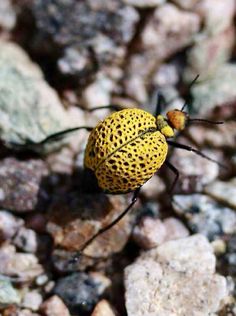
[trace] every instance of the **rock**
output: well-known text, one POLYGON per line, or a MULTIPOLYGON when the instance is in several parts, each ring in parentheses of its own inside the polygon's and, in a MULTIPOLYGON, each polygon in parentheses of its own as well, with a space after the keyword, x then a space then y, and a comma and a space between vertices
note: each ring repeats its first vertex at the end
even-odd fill
MULTIPOLYGON (((80 194, 78 192, 62 197, 54 202, 49 213, 47 226, 47 230, 53 237, 55 245, 63 248, 69 251, 78 251, 90 237, 92 237, 100 228, 105 226, 113 220, 127 207, 130 202, 124 196, 118 195, 111 195, 107 196, 103 194, 80 194)), ((132 227, 131 222, 131 217, 127 214, 123 219, 112 228, 94 240, 92 244, 87 247, 84 251, 85 254, 92 257, 105 257, 113 253, 121 251, 125 245, 130 235, 132 227)))
POLYGON ((20 283, 31 282, 39 275, 42 274, 43 270, 42 266, 38 263, 38 259, 32 254, 17 253, 13 245, 5 245, 0 248, 0 273, 14 278, 14 280, 20 282, 20 283))
POLYGON ((173 86, 177 84, 179 80, 177 65, 170 63, 168 64, 162 63, 159 68, 153 77, 153 84, 159 87, 170 86, 174 85, 173 86))
POLYGON ((27 212, 32 211, 38 208, 42 207, 43 201, 45 205, 47 199, 47 195, 45 190, 43 189, 42 182, 44 178, 48 175, 48 171, 45 163, 41 160, 33 160, 21 161, 14 158, 7 158, 1 161, 0 170, 0 187, 2 194, 1 193, 0 206, 3 208, 13 210, 16 212, 27 212))
POLYGON ((91 311, 94 306, 98 301, 99 297, 110 284, 110 280, 104 277, 98 277, 98 274, 94 274, 78 273, 74 273, 66 277, 60 278, 57 282, 54 289, 54 293, 62 298, 66 305, 72 313, 80 313, 87 312, 91 311))
POLYGON ((187 229, 178 219, 172 218, 167 218, 162 221, 160 219, 144 216, 139 223, 133 230, 133 237, 136 243, 145 249, 150 249, 158 246, 167 241, 186 237, 190 234, 187 229))
POLYGON ((214 200, 206 195, 198 194, 194 194, 192 195, 175 195, 173 198, 173 206, 175 210, 179 215, 184 216, 187 222, 187 226, 195 233, 200 233, 208 237, 208 239, 212 240, 216 239, 220 236, 227 234, 234 234, 236 231, 236 216, 235 212, 231 209, 223 206, 219 204, 214 200))
POLYGON ((231 180, 227 182, 221 181, 215 181, 211 183, 207 186, 205 188, 205 193, 206 193, 213 197, 218 201, 225 204, 234 209, 236 209, 236 178, 232 178, 231 180))
POLYGON ((228 28, 233 24, 233 20, 235 12, 235 8, 236 8, 234 0, 226 0, 222 2, 217 0, 206 0, 202 1, 199 1, 196 6, 195 9, 198 14, 202 17, 203 21, 204 29, 203 27, 204 32, 205 32, 211 35, 217 34, 223 31, 228 28))
POLYGON ((38 245, 37 238, 37 234, 33 230, 23 227, 21 227, 17 233, 13 241, 14 245, 25 252, 34 253, 37 251, 38 245))
POLYGON ((99 301, 95 307, 95 308, 92 313, 91 316, 114 316, 116 315, 113 310, 108 301, 104 299, 100 301, 99 301))
MULTIPOLYGON (((18 218, 10 213, 6 211, 0 211, 0 240, 2 241, 11 239, 23 225, 24 223, 23 219, 18 218)), ((1 190, 2 197, 4 196, 4 192, 1 190)))
POLYGON ((3 308, 9 305, 14 304, 19 304, 21 300, 20 294, 18 292, 12 285, 10 281, 1 278, 0 276, 0 307, 3 308))
POLYGON ((16 23, 16 13, 14 9, 10 0, 2 0, 0 3, 0 27, 8 31, 13 29, 16 23))
POLYGON ((163 4, 167 1, 165 0, 124 0, 124 1, 126 4, 134 6, 138 8, 150 8, 158 6, 163 4))
POLYGON ((53 296, 49 298, 41 304, 40 309, 43 314, 43 315, 48 316, 59 316, 57 315, 64 316, 70 316, 69 310, 67 308, 63 301, 57 295, 53 295, 53 296))
POLYGON ((0 117, 1 139, 5 142, 7 146, 20 149, 26 144, 31 148, 42 150, 42 147, 33 147, 32 142, 40 142, 48 136, 52 134, 70 127, 69 119, 56 93, 44 80, 41 72, 37 66, 31 62, 23 50, 15 44, 5 42, 1 42, 0 65, 1 65, 0 82, 0 117))
POLYGON ((200 75, 200 81, 207 79, 210 77, 214 77, 214 72, 228 60, 230 59, 234 45, 235 31, 233 26, 231 26, 220 33, 218 33, 212 37, 207 34, 201 34, 196 36, 193 47, 188 50, 187 55, 187 60, 188 66, 184 72, 184 79, 190 83, 199 73, 200 75))
POLYGON ((23 300, 21 304, 22 307, 29 309, 33 311, 37 311, 43 300, 42 295, 36 290, 32 290, 34 291, 27 292, 24 296, 23 300))
POLYGON ((191 92, 193 97, 193 101, 192 105, 194 110, 204 117, 210 112, 217 106, 222 106, 228 103, 236 101, 236 92, 234 88, 236 83, 235 81, 236 75, 236 65, 228 63, 222 66, 214 73, 214 77, 202 82, 198 82, 192 87, 191 92), (222 77, 224 79, 222 82, 222 77))
MULTIPOLYGON (((139 15, 133 7, 125 5, 123 1, 115 0, 106 5, 100 1, 86 2, 79 2, 75 0, 64 1, 62 0, 57 0, 53 2, 40 0, 34 3, 32 9, 38 30, 37 46, 39 47, 43 40, 49 36, 52 40, 53 44, 63 49, 63 56, 59 62, 60 70, 67 75, 73 75, 80 79, 83 84, 95 74, 99 68, 101 69, 103 65, 111 64, 118 64, 124 60, 126 50, 125 45, 129 43, 133 36, 135 31, 135 26, 139 19, 139 15)), ((53 45, 50 41, 47 45, 53 45)))
POLYGON ((128 316, 136 316, 143 315, 147 316, 156 315, 171 315, 169 316, 196 315, 201 316, 212 315, 218 311, 227 295, 226 279, 222 276, 215 274, 215 258, 210 244, 207 239, 200 235, 196 235, 190 237, 174 241, 169 241, 154 249, 146 252, 134 263, 125 269, 126 305, 128 316))
MULTIPOLYGON (((183 191, 186 192, 201 191, 203 187, 212 181, 216 179, 219 173, 219 165, 200 156, 192 152, 180 149, 175 149, 171 156, 171 161, 172 165, 178 169, 180 176, 176 185, 175 190, 179 192, 183 191)), ((213 150, 202 150, 204 154, 218 161, 217 155, 213 155, 213 150)), ((174 174, 168 169, 170 187, 174 180, 174 174)), ((184 140, 179 142, 187 145, 191 145, 184 140)), ((196 148, 193 144, 192 148, 196 148)))

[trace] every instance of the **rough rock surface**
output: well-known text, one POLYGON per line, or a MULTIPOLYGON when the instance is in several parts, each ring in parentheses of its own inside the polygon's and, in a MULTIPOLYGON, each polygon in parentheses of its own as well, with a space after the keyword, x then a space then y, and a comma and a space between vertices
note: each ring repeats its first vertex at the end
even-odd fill
POLYGON ((188 315, 199 316, 214 315, 220 308, 223 301, 227 295, 226 279, 222 276, 215 274, 215 266, 216 260, 213 254, 212 248, 206 238, 201 235, 197 235, 175 241, 169 241, 154 249, 145 253, 134 263, 125 269, 126 304, 128 316, 138 316, 142 315, 149 316, 161 316, 165 315, 174 316, 181 316, 188 315))

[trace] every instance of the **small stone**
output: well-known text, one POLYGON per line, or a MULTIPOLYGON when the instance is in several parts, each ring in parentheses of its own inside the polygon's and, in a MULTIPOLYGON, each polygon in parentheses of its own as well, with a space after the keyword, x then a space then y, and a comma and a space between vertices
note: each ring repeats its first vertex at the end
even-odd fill
POLYGON ((175 195, 173 198, 173 206, 175 210, 179 215, 184 216, 187 222, 187 226, 195 233, 200 233, 208 237, 208 239, 212 240, 216 239, 221 236, 227 234, 232 234, 236 233, 236 214, 231 208, 225 207, 218 203, 214 200, 206 195, 200 194, 195 194, 191 195, 175 195))
POLYGON ((46 284, 49 280, 48 276, 45 274, 41 274, 43 275, 38 276, 35 281, 38 286, 41 286, 46 284))
POLYGON ((133 231, 133 237, 136 243, 140 245, 142 248, 146 249, 150 249, 159 245, 163 243, 166 237, 166 231, 165 226, 160 219, 157 219, 146 216, 141 219, 140 223, 136 226, 135 227, 133 231))
POLYGON ((46 193, 42 187, 42 183, 43 178, 47 176, 48 172, 47 168, 45 164, 42 160, 35 160, 21 161, 14 158, 7 158, 1 161, 0 170, 0 186, 4 194, 4 199, 0 201, 0 206, 18 212, 27 212, 32 211, 38 207, 40 207, 40 203, 43 201, 45 202, 46 193))
POLYGON ((229 206, 230 207, 236 210, 236 178, 232 178, 231 180, 226 182, 222 181, 215 181, 206 186, 204 191, 208 194, 213 197, 218 201, 229 206))
POLYGON ((23 227, 21 228, 20 228, 13 241, 14 245, 16 246, 25 252, 34 253, 37 251, 38 244, 37 240, 37 236, 35 232, 33 230, 23 227))
POLYGON ((177 65, 171 64, 162 64, 154 75, 153 78, 153 84, 154 84, 159 87, 170 86, 174 85, 173 86, 177 84, 179 80, 177 65))
POLYGON ((23 219, 17 217, 6 211, 0 211, 0 237, 1 241, 8 240, 12 238, 23 225, 24 223, 23 219))
POLYGON ((5 280, 0 277, 0 307, 3 308, 9 305, 14 304, 19 304, 21 300, 20 294, 18 292, 12 285, 10 281, 5 280))
POLYGON ((105 277, 101 278, 98 278, 97 273, 95 276, 84 273, 74 273, 66 277, 60 278, 57 282, 54 289, 55 294, 61 297, 72 313, 78 313, 87 312, 91 311, 98 300, 103 291, 107 288, 108 284, 110 285, 110 281, 104 281, 105 277))
POLYGON ((196 315, 201 316, 212 315, 220 309, 223 301, 228 295, 226 283, 226 279, 222 276, 215 274, 215 257, 213 254, 212 248, 207 239, 200 235, 196 235, 186 238, 167 242, 158 247, 146 252, 134 263, 125 269, 126 305, 128 316, 139 316, 143 315, 147 316, 162 315, 178 316, 187 315, 196 315))
POLYGON ((173 217, 170 217, 163 220, 163 224, 165 227, 166 232, 166 236, 165 241, 174 240, 182 238, 187 238, 185 237, 189 236, 189 231, 181 221, 173 217))
POLYGON ((27 292, 25 295, 21 304, 22 307, 29 309, 33 311, 37 311, 42 302, 43 301, 42 296, 38 291, 34 290, 33 291, 27 292))
POLYGON ((0 273, 5 275, 14 277, 16 281, 23 283, 26 282, 31 282, 39 275, 43 273, 43 268, 38 262, 38 260, 35 255, 31 254, 17 253, 13 245, 5 245, 0 248, 0 273))
POLYGON ((12 30, 14 27, 16 23, 16 13, 14 9, 10 0, 1 0, 0 5, 0 25, 3 29, 8 30, 12 30))
POLYGON ((163 4, 167 1, 165 0, 124 0, 124 1, 126 4, 134 6, 140 8, 150 8, 162 5, 163 4))
POLYGON ((41 304, 40 309, 42 313, 46 316, 70 316, 69 310, 67 308, 63 301, 56 295, 54 295, 48 299, 41 304))
POLYGON ((226 104, 231 102, 235 102, 236 98, 236 91, 234 88, 236 84, 236 66, 228 63, 218 68, 212 77, 205 81, 199 82, 192 87, 191 92, 193 97, 193 101, 192 105, 194 110, 199 113, 199 116, 205 117, 208 113, 212 111, 216 106, 222 106, 226 104), (224 79, 222 82, 222 77, 224 79))
POLYGON ((220 239, 216 239, 218 240, 214 240, 211 244, 213 248, 215 254, 217 255, 221 255, 225 253, 226 251, 227 246, 224 240, 220 239))
POLYGON ((107 300, 104 299, 97 303, 97 304, 91 315, 92 316, 114 316, 116 315, 112 308, 107 300))

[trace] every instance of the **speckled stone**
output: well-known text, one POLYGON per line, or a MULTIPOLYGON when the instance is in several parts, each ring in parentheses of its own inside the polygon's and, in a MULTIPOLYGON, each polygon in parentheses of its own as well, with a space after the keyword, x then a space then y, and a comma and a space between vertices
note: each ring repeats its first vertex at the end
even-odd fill
POLYGON ((48 171, 45 163, 41 160, 28 160, 24 161, 18 160, 14 158, 7 158, 1 161, 0 170, 0 187, 1 191, 0 206, 3 208, 9 209, 19 213, 24 212, 29 212, 41 207, 47 199, 47 195, 45 190, 42 185, 43 179, 48 175, 48 171))
POLYGON ((1 276, 0 279, 0 307, 3 308, 10 305, 15 304, 19 304, 21 300, 20 294, 13 286, 10 281, 6 280, 4 280, 1 276))
POLYGON ((192 195, 175 195, 173 198, 173 206, 176 212, 180 215, 185 217, 188 227, 194 232, 203 234, 211 240, 217 239, 217 238, 226 234, 232 234, 236 233, 236 214, 233 210, 218 203, 207 195, 199 194, 194 194, 192 195))
POLYGON ((66 277, 60 278, 57 282, 54 289, 54 293, 61 297, 65 303, 72 313, 77 313, 88 312, 92 310, 94 306, 98 301, 99 297, 110 284, 110 280, 104 277, 98 277, 98 274, 75 273, 66 277))
POLYGON ((205 188, 205 192, 220 202, 224 203, 225 204, 234 209, 236 209, 236 178, 233 178, 229 181, 215 181, 211 183, 205 188))
POLYGON ((13 243, 17 247, 25 252, 34 253, 37 251, 38 243, 37 239, 37 235, 34 230, 23 227, 21 227, 14 238, 13 243))
POLYGON ((205 237, 201 235, 196 235, 190 237, 174 241, 169 241, 154 249, 146 252, 134 263, 125 269, 126 305, 128 316, 139 316, 143 315, 147 316, 166 315, 171 316, 196 315, 200 316, 213 315, 219 310, 223 301, 227 296, 227 292, 226 279, 222 276, 215 274, 215 266, 216 260, 211 246, 205 237))

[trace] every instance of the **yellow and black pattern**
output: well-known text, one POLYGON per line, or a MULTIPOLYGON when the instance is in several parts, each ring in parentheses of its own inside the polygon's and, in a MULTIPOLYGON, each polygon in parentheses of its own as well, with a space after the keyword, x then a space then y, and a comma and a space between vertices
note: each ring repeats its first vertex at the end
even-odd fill
POLYGON ((161 166, 165 160, 168 148, 165 137, 160 131, 148 132, 149 129, 156 129, 156 118, 149 113, 139 109, 126 109, 112 114, 103 121, 98 124, 91 133, 87 145, 85 155, 85 166, 93 170, 98 180, 98 184, 100 188, 111 193, 119 193, 132 191, 144 184, 161 166))

